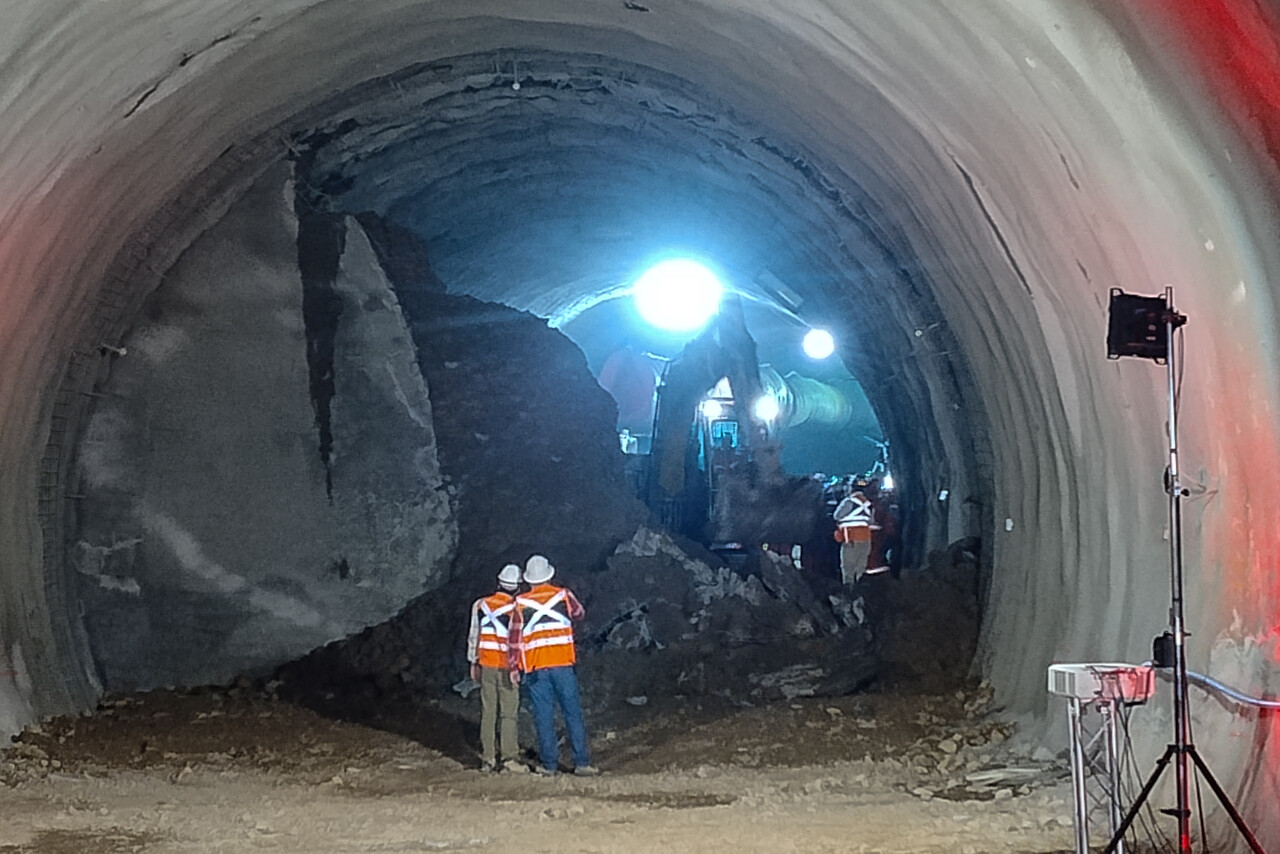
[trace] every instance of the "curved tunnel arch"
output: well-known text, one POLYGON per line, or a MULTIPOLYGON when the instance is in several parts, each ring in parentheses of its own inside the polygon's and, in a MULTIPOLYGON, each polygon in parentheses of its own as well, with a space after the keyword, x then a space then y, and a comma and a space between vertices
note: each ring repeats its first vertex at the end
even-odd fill
MULTIPOLYGON (((584 298, 632 278, 656 254, 684 245, 713 260, 741 287, 754 290, 758 272, 778 273, 805 293, 804 315, 816 322, 844 316, 847 362, 863 365, 887 418, 897 421, 895 452, 908 469, 929 473, 977 506, 962 513, 990 516, 982 472, 989 463, 978 396, 933 295, 935 285, 884 201, 884 191, 874 191, 818 162, 791 127, 770 126, 738 115, 706 87, 652 67, 592 54, 565 54, 527 48, 440 60, 339 95, 316 113, 326 116, 311 164, 326 205, 352 213, 369 207, 418 228, 432 247, 432 268, 460 291, 551 317, 584 298), (423 129, 400 118, 405 104, 429 117, 449 115, 448 128, 432 118, 423 129), (556 249, 553 263, 529 258, 549 246, 556 249), (913 340, 915 330, 928 328, 928 341, 913 340), (527 170, 518 164, 538 153, 527 170)), ((938 486, 908 479, 906 493, 927 549, 977 531, 980 522, 940 524, 925 509, 938 486)), ((851 165, 878 182, 882 178, 856 159, 851 165)), ((871 160, 888 156, 874 147, 864 154, 871 160)))
MULTIPOLYGON (((1183 452, 1197 490, 1188 537, 1192 632, 1208 642, 1191 663, 1264 689, 1274 681, 1277 541, 1270 532, 1280 448, 1274 425, 1276 310, 1266 280, 1277 260, 1274 164, 1214 106, 1167 81, 1192 61, 1151 52, 1162 24, 1135 2, 1128 14, 1070 2, 902 7, 887 2, 854 13, 814 1, 783 11, 713 1, 648 12, 558 4, 516 14, 505 3, 361 5, 297 2, 254 12, 224 4, 129 18, 119 10, 40 7, 9 35, 7 66, 31 84, 0 104, 10 128, 0 139, 2 289, 0 439, 6 470, 0 528, 5 557, 3 642, 16 676, 0 679, 3 728, 88 702, 97 688, 56 557, 62 510, 59 441, 76 431, 77 394, 93 382, 97 344, 118 335, 171 262, 264 168, 290 154, 290 136, 336 121, 332 92, 381 86, 401 69, 492 52, 499 86, 507 61, 536 78, 540 56, 592 58, 652 71, 655 89, 731 110, 743 128, 761 128, 774 147, 758 157, 792 165, 789 215, 807 217, 809 269, 843 274, 838 287, 797 285, 851 330, 869 313, 879 332, 844 356, 863 384, 908 467, 978 496, 991 567, 980 667, 1014 710, 1044 712, 1043 666, 1055 659, 1143 658, 1167 597, 1164 495, 1156 488, 1162 458, 1163 386, 1135 364, 1106 364, 1101 345, 1107 287, 1150 293, 1174 282, 1188 326, 1187 412, 1183 452), (813 194, 813 174, 833 192, 813 194), (68 354, 78 352, 57 395, 68 354)), ((534 281, 479 283, 474 293, 548 314, 580 295, 534 281)), ((937 546, 960 532, 935 518, 926 535, 937 546)), ((936 487, 922 476, 907 487, 921 509, 936 487)), ((697 154, 707 135, 699 129, 679 144, 697 154)), ((725 197, 760 198, 727 180, 725 197)), ((366 195, 373 209, 391 198, 379 187, 366 195)), ((1258 804, 1275 779, 1253 782, 1258 804)), ((618 113, 594 110, 606 127, 618 113)), ((597 133, 585 109, 582 134, 597 133)))

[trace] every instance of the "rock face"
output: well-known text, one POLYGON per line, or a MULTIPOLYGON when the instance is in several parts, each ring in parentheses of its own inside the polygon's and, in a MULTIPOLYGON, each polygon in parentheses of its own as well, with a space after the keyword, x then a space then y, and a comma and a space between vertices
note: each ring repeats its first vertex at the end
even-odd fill
POLYGON ((431 404, 402 312, 366 236, 351 222, 335 286, 341 306, 334 344, 334 395, 331 408, 332 430, 331 491, 340 566, 338 571, 362 587, 381 587, 403 602, 446 579, 456 543, 455 520, 440 471, 431 404))
POLYGON ((356 231, 327 282, 333 296, 328 371, 335 392, 330 400, 331 459, 322 459, 307 362, 315 337, 304 304, 298 264, 297 230, 287 169, 269 171, 234 209, 188 251, 147 304, 145 318, 125 339, 127 356, 118 358, 102 386, 80 454, 79 523, 73 552, 90 641, 105 687, 113 690, 223 681, 241 672, 258 672, 392 615, 416 595, 448 578, 456 539, 453 512, 439 472, 430 403, 398 305, 364 237, 356 231))
POLYGON ((568 580, 602 569, 607 556, 649 516, 627 486, 615 431, 616 409, 609 395, 594 382, 581 351, 537 317, 503 306, 445 293, 425 263, 426 253, 413 237, 373 216, 361 216, 361 230, 370 235, 382 267, 388 270, 416 349, 418 365, 430 389, 433 432, 439 442, 441 467, 456 511, 459 543, 450 582, 414 602, 394 619, 315 653, 283 670, 290 683, 307 694, 339 692, 346 700, 371 688, 380 694, 406 686, 410 694, 449 685, 465 673, 464 653, 469 604, 491 590, 498 570, 507 562, 523 562, 534 552, 548 555, 568 580))

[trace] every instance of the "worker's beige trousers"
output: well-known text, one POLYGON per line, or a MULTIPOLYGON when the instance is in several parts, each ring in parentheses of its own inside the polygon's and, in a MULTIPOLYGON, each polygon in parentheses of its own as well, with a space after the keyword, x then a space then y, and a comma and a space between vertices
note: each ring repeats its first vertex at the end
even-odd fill
POLYGON ((841 545, 840 558, 842 580, 845 585, 852 585, 866 573, 872 545, 870 541, 861 541, 857 542, 846 542, 841 545))
POLYGON ((493 765, 497 759, 495 751, 495 727, 500 724, 500 739, 502 760, 513 760, 518 758, 517 714, 519 703, 519 687, 511 683, 508 671, 504 668, 481 667, 480 690, 482 707, 481 732, 482 762, 493 765))

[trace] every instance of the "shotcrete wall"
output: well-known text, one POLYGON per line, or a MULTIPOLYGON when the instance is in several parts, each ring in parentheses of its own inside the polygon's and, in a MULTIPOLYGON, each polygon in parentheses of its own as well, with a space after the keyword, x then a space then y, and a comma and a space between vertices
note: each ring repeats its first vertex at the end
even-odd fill
MULTIPOLYGON (((1193 665, 1255 693, 1275 687, 1278 541, 1277 320, 1272 280, 1280 269, 1275 160, 1274 21, 1251 0, 1203 0, 1200 4, 1055 0, 774 4, 744 0, 657 4, 512 3, 508 0, 345 2, 74 3, 69 0, 17 0, 0 35, 0 70, 10 82, 0 99, 0 551, 0 724, 5 728, 86 702, 97 688, 75 649, 58 566, 45 566, 42 539, 66 534, 42 524, 67 461, 48 453, 58 388, 72 353, 98 348, 86 333, 121 247, 203 171, 251 141, 279 140, 255 165, 297 155, 295 134, 325 126, 317 107, 335 93, 414 65, 492 50, 482 85, 511 87, 519 51, 597 54, 657 69, 730 106, 806 175, 814 206, 841 204, 850 215, 815 232, 803 252, 838 261, 847 277, 798 282, 846 333, 875 330, 846 350, 894 442, 918 449, 907 487, 923 505, 942 480, 954 494, 978 496, 991 570, 981 667, 1011 707, 1045 717, 1044 668, 1051 660, 1141 659, 1165 622, 1167 545, 1163 491, 1164 385, 1155 366, 1105 360, 1102 350, 1108 288, 1155 294, 1171 283, 1188 317, 1181 439, 1188 488, 1186 552, 1193 665), (1167 7, 1206 9, 1217 27, 1166 17, 1167 7), (1236 72, 1228 55, 1248 47, 1253 76, 1236 72)), ((521 307, 540 299, 546 314, 581 297, 560 281, 542 280, 529 260, 594 236, 571 227, 573 177, 558 191, 488 232, 475 221, 459 224, 525 277, 471 286, 474 296, 521 307), (520 217, 562 223, 536 248, 521 243, 520 217)), ((1197 730, 1220 771, 1262 811, 1276 796, 1274 724, 1206 705, 1197 730)), ((643 160, 646 122, 622 123, 602 96, 598 120, 579 129, 576 157, 599 145, 627 146, 643 160)), ((501 211, 507 186, 565 142, 542 134, 500 169, 467 174, 501 211)), ((733 141, 659 149, 646 168, 723 173, 711 156, 733 141)), ((719 115, 683 100, 670 106, 694 125, 715 125, 719 115)), ((756 180, 745 172, 735 199, 759 205, 756 180)), ((469 147, 464 144, 426 167, 445 175, 469 147)), ((585 289, 622 280, 620 267, 578 283, 585 289)), ((408 109, 399 120, 449 123, 450 113, 416 116, 408 109)), ((942 526, 958 511, 935 508, 942 526)), ((624 215, 596 219, 624 229, 624 215)))

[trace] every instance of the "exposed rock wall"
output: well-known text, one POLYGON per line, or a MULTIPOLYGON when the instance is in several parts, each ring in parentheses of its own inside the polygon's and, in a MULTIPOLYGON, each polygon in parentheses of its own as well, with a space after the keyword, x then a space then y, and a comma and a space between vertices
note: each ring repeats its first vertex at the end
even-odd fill
POLYGON ((89 635, 106 688, 119 689, 223 681, 239 673, 260 671, 384 618, 449 575, 457 530, 438 470, 430 404, 396 300, 358 228, 334 269, 331 356, 331 473, 322 458, 310 385, 292 189, 287 169, 269 171, 231 212, 186 253, 150 301, 103 385, 80 451, 79 524, 74 556, 89 635))
POLYGON ((593 379, 581 350, 539 318, 507 307, 444 293, 426 263, 427 253, 412 234, 389 227, 374 215, 361 218, 390 274, 430 390, 433 429, 439 444, 440 465, 456 511, 458 539, 453 582, 414 602, 393 620, 321 650, 285 670, 296 690, 314 700, 329 685, 348 698, 365 690, 434 691, 465 673, 464 656, 470 602, 491 590, 497 573, 506 562, 523 563, 533 553, 547 554, 568 580, 602 570, 607 556, 649 516, 646 509, 632 494, 623 474, 623 456, 615 434, 616 406, 593 379))

